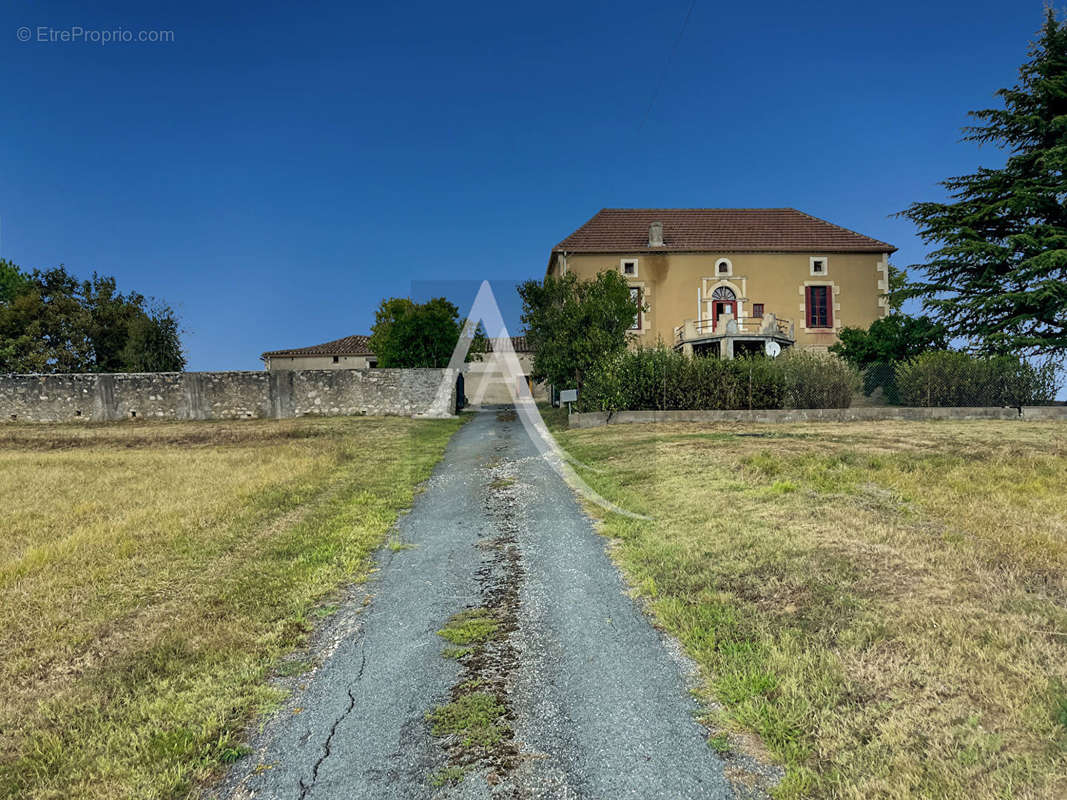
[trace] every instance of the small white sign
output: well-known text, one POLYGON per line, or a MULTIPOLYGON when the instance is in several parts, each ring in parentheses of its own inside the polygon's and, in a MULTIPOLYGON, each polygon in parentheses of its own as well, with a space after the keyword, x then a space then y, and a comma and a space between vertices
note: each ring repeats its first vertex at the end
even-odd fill
POLYGON ((778 356, 781 352, 781 345, 774 340, 766 342, 765 347, 765 352, 769 357, 774 358, 778 356))
POLYGON ((567 390, 561 390, 560 395, 560 401, 565 403, 570 402, 577 402, 578 397, 576 389, 569 389, 567 390))

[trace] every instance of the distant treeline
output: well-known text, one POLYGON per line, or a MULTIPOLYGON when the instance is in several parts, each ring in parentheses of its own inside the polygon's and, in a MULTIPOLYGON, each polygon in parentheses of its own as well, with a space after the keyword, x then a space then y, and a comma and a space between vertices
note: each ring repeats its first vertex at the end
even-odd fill
POLYGON ((164 303, 150 300, 137 292, 119 293, 114 277, 93 274, 90 280, 81 280, 70 274, 63 265, 53 269, 25 271, 9 261, 0 259, 0 372, 37 373, 182 371, 186 365, 180 339, 180 325, 175 312, 164 303))

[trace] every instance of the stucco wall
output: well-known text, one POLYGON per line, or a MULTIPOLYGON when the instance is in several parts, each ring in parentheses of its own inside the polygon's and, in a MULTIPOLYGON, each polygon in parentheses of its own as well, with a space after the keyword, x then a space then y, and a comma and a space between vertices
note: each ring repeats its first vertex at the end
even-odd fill
POLYGON ((455 377, 444 369, 366 369, 362 370, 299 370, 275 372, 237 372, 41 375, 0 375, 0 421, 62 422, 84 420, 100 421, 130 419, 211 419, 278 418, 309 415, 392 415, 447 416, 455 412, 455 377))
POLYGON ((622 260, 638 260, 638 275, 626 277, 628 284, 642 288, 649 310, 644 316, 642 330, 638 333, 639 343, 652 346, 660 339, 669 346, 674 345, 674 329, 698 314, 697 293, 701 292, 700 319, 710 318, 709 299, 715 286, 724 284, 733 289, 738 299, 738 315, 741 320, 751 317, 753 303, 763 303, 764 313, 795 322, 797 346, 822 349, 836 342, 836 331, 845 326, 866 327, 886 314, 884 299, 887 260, 885 254, 816 252, 792 254, 723 252, 702 253, 569 254, 566 259, 567 269, 585 280, 606 269, 619 270, 622 260), (833 330, 808 330, 805 326, 805 285, 832 285, 834 307, 833 330), (826 274, 814 276, 810 274, 810 257, 826 258, 826 274), (716 273, 716 264, 723 257, 732 263, 731 275, 727 276, 716 273))
POLYGON ((266 357, 265 368, 270 371, 287 370, 335 370, 362 369, 371 368, 370 360, 373 359, 376 365, 377 361, 373 356, 337 356, 338 362, 333 361, 334 356, 319 356, 281 357, 276 356, 266 357))

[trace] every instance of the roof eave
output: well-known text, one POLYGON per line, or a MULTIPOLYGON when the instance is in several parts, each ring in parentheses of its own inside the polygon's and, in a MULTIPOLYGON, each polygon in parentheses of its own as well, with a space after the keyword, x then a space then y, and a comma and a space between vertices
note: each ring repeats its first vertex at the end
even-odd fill
MULTIPOLYGON (((622 253, 638 253, 707 254, 734 253, 773 254, 827 253, 838 254, 896 253, 899 248, 882 242, 879 246, 843 249, 825 248, 762 249, 726 248, 715 249, 655 247, 584 249, 556 248, 551 251, 553 256, 564 253, 571 255, 612 255, 622 253)), ((552 258, 550 257, 549 268, 551 268, 552 258)))

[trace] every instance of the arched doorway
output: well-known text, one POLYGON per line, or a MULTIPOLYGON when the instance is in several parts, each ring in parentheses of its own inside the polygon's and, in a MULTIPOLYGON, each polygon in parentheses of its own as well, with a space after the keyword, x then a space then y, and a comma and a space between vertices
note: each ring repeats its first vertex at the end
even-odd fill
POLYGON ((713 322, 716 329, 718 328, 718 322, 720 315, 728 313, 735 318, 737 317, 737 300, 735 292, 727 286, 720 286, 713 290, 711 301, 713 322))

